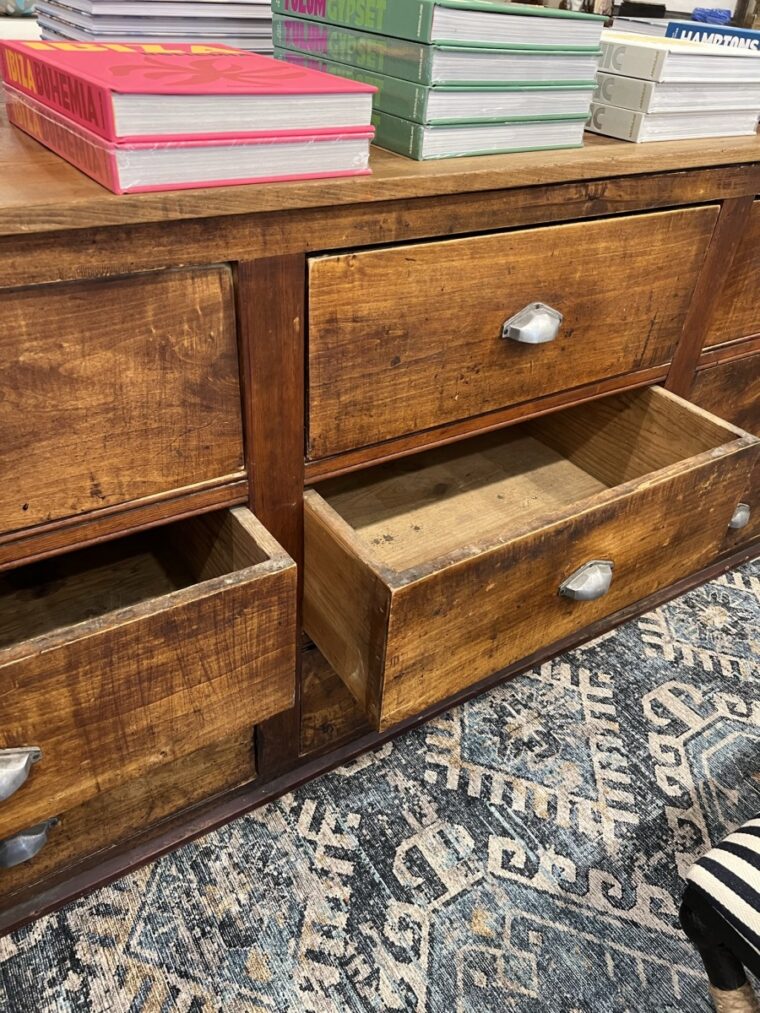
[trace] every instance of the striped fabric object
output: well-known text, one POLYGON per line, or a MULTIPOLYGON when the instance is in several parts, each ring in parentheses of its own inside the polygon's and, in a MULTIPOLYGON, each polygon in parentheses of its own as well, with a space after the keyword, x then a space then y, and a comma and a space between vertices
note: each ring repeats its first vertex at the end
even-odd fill
POLYGON ((757 814, 696 862, 687 874, 687 879, 721 915, 730 926, 760 955, 760 814, 757 814))

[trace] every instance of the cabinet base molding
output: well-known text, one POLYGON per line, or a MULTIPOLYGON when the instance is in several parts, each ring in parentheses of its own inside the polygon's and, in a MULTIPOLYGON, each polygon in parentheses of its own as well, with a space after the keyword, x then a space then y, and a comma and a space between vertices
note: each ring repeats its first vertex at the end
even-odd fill
MULTIPOLYGON (((190 842, 427 721, 431 718, 556 655, 574 648, 681 595, 729 570, 760 556, 760 539, 736 551, 724 555, 710 565, 584 629, 555 642, 442 702, 381 732, 364 731, 354 712, 347 708, 333 708, 333 713, 342 714, 347 728, 334 723, 329 737, 309 736, 298 767, 268 780, 264 772, 254 781, 226 791, 193 807, 165 819, 124 843, 101 851, 85 860, 66 868, 7 899, 7 906, 0 913, 0 936, 58 909, 92 890, 103 886, 181 846, 190 842)), ((310 710, 305 699, 304 710, 310 710)))

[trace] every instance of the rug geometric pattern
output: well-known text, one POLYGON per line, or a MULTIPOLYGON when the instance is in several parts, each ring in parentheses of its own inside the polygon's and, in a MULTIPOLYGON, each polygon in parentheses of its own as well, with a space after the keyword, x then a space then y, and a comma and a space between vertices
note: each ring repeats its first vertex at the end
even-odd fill
POLYGON ((538 667, 147 867, 0 941, 0 1008, 17 1013, 206 1013, 346 1013, 400 1011, 423 1013, 621 1013, 710 1011, 703 973, 676 920, 684 875, 691 862, 760 807, 760 566, 750 563, 601 638, 538 667))

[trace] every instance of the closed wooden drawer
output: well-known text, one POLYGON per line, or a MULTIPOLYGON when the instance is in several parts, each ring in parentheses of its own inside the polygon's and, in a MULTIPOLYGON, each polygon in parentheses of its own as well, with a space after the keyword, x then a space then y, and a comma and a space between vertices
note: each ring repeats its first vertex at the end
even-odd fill
POLYGON ((705 345, 711 346, 753 335, 760 334, 760 200, 756 200, 752 208, 749 220, 731 264, 730 273, 713 313, 705 345))
POLYGON ((0 837, 77 806, 97 794, 266 719, 292 705, 294 686, 296 566, 249 511, 242 507, 208 514, 8 572, 0 578, 0 749, 35 746, 43 751, 28 780, 0 805, 0 837))
POLYGON ((760 441, 657 387, 602 399, 511 428, 321 484, 306 493, 304 627, 378 727, 383 729, 444 699, 504 667, 668 585, 714 560, 725 543, 728 527, 760 449, 760 441), (588 601, 558 594, 560 587, 593 560, 601 564, 584 574, 588 601))
MULTIPOLYGON (((693 402, 757 436, 760 436, 760 351, 754 354, 709 365, 698 369, 690 396, 693 402)), ((749 519, 744 526, 732 531, 726 549, 737 548, 760 537, 760 460, 749 479, 746 492, 742 498, 750 510, 749 519)))
POLYGON ((0 532, 8 532, 164 493, 240 477, 244 465, 232 276, 228 266, 211 267, 0 291, 0 474, 0 532))
POLYGON ((711 412, 760 437, 760 351, 753 354, 700 367, 696 375, 690 395, 690 400, 711 412))
POLYGON ((252 731, 246 728, 171 762, 152 768, 138 778, 123 783, 61 813, 43 846, 33 859, 9 868, 0 869, 0 912, 13 906, 16 897, 42 878, 66 869, 103 850, 137 837, 147 829, 218 794, 254 780, 256 775, 252 731))
POLYGON ((547 227, 312 259, 309 269, 309 457, 318 458, 437 426, 607 378, 666 364, 671 359, 717 214, 715 206, 547 227), (503 324, 527 306, 544 303, 564 316, 556 338, 537 345, 502 337, 503 324))

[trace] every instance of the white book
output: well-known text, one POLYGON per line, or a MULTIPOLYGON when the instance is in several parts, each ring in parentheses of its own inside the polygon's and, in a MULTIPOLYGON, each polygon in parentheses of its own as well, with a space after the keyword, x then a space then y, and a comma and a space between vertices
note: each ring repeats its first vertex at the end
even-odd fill
POLYGON ((429 40, 463 44, 487 41, 493 45, 547 47, 597 47, 603 24, 602 18, 556 10, 545 16, 519 14, 511 3, 505 13, 498 3, 493 5, 494 13, 473 7, 460 9, 435 5, 429 40))
POLYGON ((757 127, 757 110, 667 112, 657 113, 645 113, 598 102, 593 102, 591 108, 591 114, 587 127, 589 131, 633 142, 641 142, 755 134, 757 127))
POLYGON ((199 0, 192 2, 181 2, 181 0, 65 0, 65 5, 77 11, 95 16, 144 17, 221 18, 225 17, 242 18, 256 18, 262 16, 263 11, 268 17, 270 4, 257 0, 250 2, 236 2, 230 0, 199 0))
POLYGON ((706 110, 730 110, 753 109, 760 113, 760 83, 726 82, 714 82, 707 84, 699 82, 653 82, 600 71, 597 76, 597 86, 594 98, 598 102, 643 112, 656 112, 706 110))
POLYGON ((702 83, 716 81, 760 82, 760 53, 677 39, 659 39, 620 32, 604 31, 601 39, 602 53, 599 70, 652 81, 693 81, 702 83))
POLYGON ((191 36, 195 39, 225 34, 245 36, 271 35, 271 11, 267 8, 255 8, 260 14, 255 18, 241 18, 143 17, 94 16, 57 3, 52 0, 41 0, 36 5, 36 12, 45 16, 57 18, 99 36, 103 34, 120 35, 122 42, 126 37, 141 36, 149 32, 176 39, 181 35, 191 36))
MULTIPOLYGON (((59 23, 54 26, 38 17, 40 32, 39 36, 42 40, 60 42, 67 41, 104 42, 124 42, 123 33, 95 36, 73 28, 61 30, 59 23)), ((221 35, 206 38, 208 42, 224 44, 239 49, 264 55, 273 55, 272 39, 268 37, 238 38, 221 35)), ((147 42, 165 42, 167 36, 142 35, 132 37, 132 41, 147 42)), ((172 36, 172 41, 186 43, 198 43, 198 37, 172 36)))
POLYGON ((516 82, 529 83, 580 82, 592 82, 595 78, 599 56, 595 53, 548 52, 489 49, 472 49, 448 47, 430 47, 430 83, 476 82, 505 84, 516 82))

